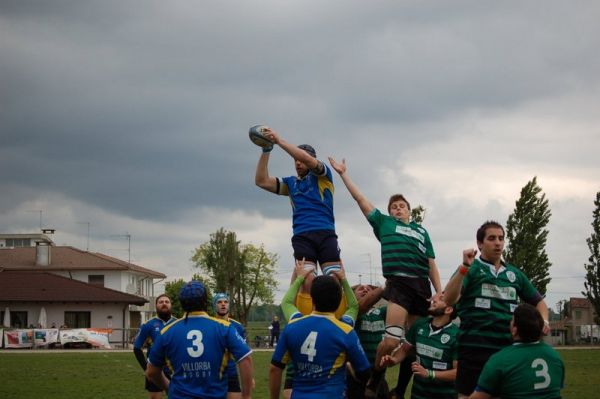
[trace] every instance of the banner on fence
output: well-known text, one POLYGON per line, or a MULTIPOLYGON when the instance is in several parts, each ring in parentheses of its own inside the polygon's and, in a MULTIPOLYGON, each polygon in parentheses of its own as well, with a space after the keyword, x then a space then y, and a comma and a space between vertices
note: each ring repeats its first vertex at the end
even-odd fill
POLYGON ((108 329, 94 329, 91 328, 87 329, 78 329, 60 330, 60 340, 61 344, 83 342, 88 343, 95 347, 110 349, 109 336, 112 330, 108 329))
POLYGON ((5 330, 3 336, 4 334, 4 348, 29 348, 33 346, 33 330, 13 329, 15 330, 5 330))
POLYGON ((54 343, 58 342, 59 329, 34 329, 34 342, 35 346, 45 346, 54 343))

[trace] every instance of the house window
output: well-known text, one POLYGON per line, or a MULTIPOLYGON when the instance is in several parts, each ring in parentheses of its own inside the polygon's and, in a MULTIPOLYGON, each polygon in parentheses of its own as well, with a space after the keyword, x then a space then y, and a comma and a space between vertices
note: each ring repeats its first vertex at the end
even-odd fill
POLYGON ((94 285, 104 287, 104 275, 88 275, 88 283, 94 285))
POLYGON ((30 247, 31 245, 31 239, 27 238, 28 239, 6 239, 6 246, 9 247, 30 247))
POLYGON ((64 319, 65 325, 69 328, 91 328, 91 312, 81 311, 65 311, 64 315, 64 319))
POLYGON ((576 310, 575 313, 575 318, 576 320, 580 320, 582 315, 581 310, 576 310))
MULTIPOLYGON (((27 311, 10 311, 10 327, 15 328, 28 328, 28 319, 27 315, 28 315, 27 311)), ((0 325, 2 325, 4 320, 4 316, 5 312, 1 310, 0 315, 0 325)))

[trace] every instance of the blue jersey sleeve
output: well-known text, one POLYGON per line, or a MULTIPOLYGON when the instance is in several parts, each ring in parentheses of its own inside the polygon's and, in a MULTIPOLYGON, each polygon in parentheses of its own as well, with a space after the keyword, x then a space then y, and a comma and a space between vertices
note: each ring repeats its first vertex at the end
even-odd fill
POLYGON ((157 367, 161 367, 165 366, 165 358, 164 345, 163 340, 164 342, 165 336, 163 335, 159 335, 153 345, 151 350, 148 354, 148 360, 152 365, 157 367))
POLYGON ((142 349, 145 344, 148 337, 151 331, 151 327, 148 323, 144 323, 140 328, 134 342, 134 348, 141 349, 142 349))
POLYGON ((236 328, 232 328, 229 326, 227 333, 227 340, 228 348, 231 353, 236 361, 240 360, 252 352, 242 336, 238 333, 236 328))
POLYGON ((287 354, 288 350, 287 348, 286 329, 284 329, 281 334, 274 352, 271 363, 283 364, 287 364, 289 356, 285 354, 287 354))
POLYGON ((346 336, 347 344, 347 355, 349 360, 353 367, 355 371, 361 372, 366 370, 370 368, 371 366, 361 345, 357 334, 354 329, 346 336))

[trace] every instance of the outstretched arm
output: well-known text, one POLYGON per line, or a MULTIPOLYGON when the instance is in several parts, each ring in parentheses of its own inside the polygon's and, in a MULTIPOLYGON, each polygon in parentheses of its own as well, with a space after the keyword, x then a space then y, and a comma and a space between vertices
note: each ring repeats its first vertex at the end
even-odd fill
POLYGON ((300 288, 305 280, 306 275, 314 270, 309 268, 307 269, 304 268, 305 263, 304 259, 300 260, 296 260, 295 269, 295 273, 297 276, 290 286, 288 290, 282 299, 281 306, 284 316, 288 321, 295 313, 299 312, 295 304, 296 297, 300 288))
POLYGON ((440 276, 438 268, 434 258, 430 258, 428 259, 429 263, 429 277, 432 284, 437 294, 442 292, 442 290, 440 276))
POLYGON ((380 363, 380 367, 389 367, 394 366, 402 362, 409 354, 413 353, 414 349, 412 345, 407 342, 403 342, 390 353, 392 354, 382 356, 380 363))
POLYGON ((356 322, 359 307, 358 302, 350 285, 346 277, 342 262, 340 260, 341 266, 340 271, 334 272, 340 282, 347 302, 348 308, 344 314, 352 318, 353 322, 356 322))
POLYGON ((277 178, 269 176, 268 167, 269 156, 270 152, 263 152, 260 157, 257 165, 255 177, 255 184, 261 188, 265 190, 273 193, 277 193, 277 178))
POLYGON ((299 161, 303 163, 311 170, 315 170, 319 166, 320 162, 305 151, 297 146, 293 144, 289 143, 280 137, 279 133, 272 129, 267 127, 264 134, 265 137, 274 143, 278 145, 291 156, 294 160, 299 161))
POLYGON ((329 161, 333 169, 339 174, 341 178, 351 195, 357 203, 366 218, 374 208, 374 207, 368 200, 360 191, 358 187, 354 184, 348 175, 347 170, 345 159, 342 159, 342 163, 338 163, 333 157, 328 157, 329 161))

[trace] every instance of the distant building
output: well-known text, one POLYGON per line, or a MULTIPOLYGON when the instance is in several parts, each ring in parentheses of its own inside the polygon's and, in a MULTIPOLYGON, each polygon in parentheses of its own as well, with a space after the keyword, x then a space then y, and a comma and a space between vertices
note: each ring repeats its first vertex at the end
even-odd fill
MULTIPOLYGON (((156 282, 166 278, 164 274, 103 254, 84 251, 70 246, 55 246, 52 240, 45 234, 1 234, 0 239, 0 313, 0 324, 6 307, 10 308, 11 324, 17 324, 24 327, 37 323, 41 307, 44 306, 47 313, 48 325, 54 323, 58 326, 66 324, 70 328, 89 327, 121 329, 126 328, 136 328, 152 316, 154 309, 154 286, 156 282)), ((119 342, 119 336, 110 337, 119 342)))
POLYGON ((551 321, 551 334, 546 340, 553 344, 578 344, 599 342, 599 335, 600 327, 595 324, 595 313, 591 302, 586 298, 581 298, 571 297, 569 301, 565 301, 560 320, 555 321, 551 321))

